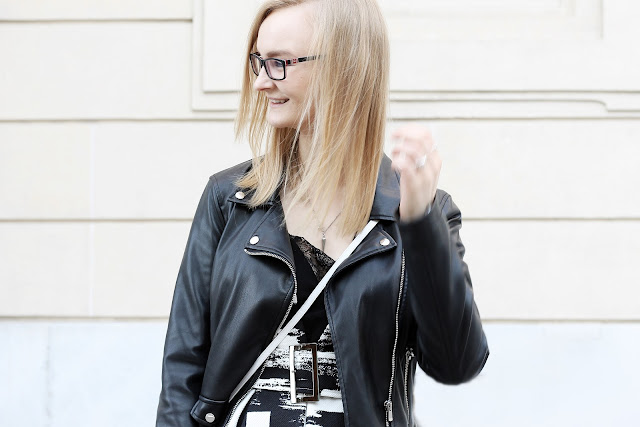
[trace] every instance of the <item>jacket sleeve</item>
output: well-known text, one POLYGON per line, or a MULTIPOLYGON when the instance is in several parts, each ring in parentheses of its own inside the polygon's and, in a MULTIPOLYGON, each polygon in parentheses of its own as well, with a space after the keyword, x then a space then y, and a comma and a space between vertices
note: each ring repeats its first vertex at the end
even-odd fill
POLYGON ((209 304, 210 298, 209 292, 213 260, 219 237, 224 226, 224 221, 217 198, 217 185, 213 176, 207 184, 196 210, 175 287, 165 343, 162 370, 162 385, 157 413, 156 427, 189 427, 198 425, 190 416, 190 409, 198 399, 210 346, 209 304))
POLYGON ((417 359, 422 369, 435 380, 447 384, 458 384, 472 379, 481 371, 489 354, 487 342, 482 326, 478 310, 474 301, 472 285, 467 265, 463 260, 465 249, 459 235, 461 224, 461 213, 448 194, 438 189, 434 205, 429 213, 417 221, 400 224, 401 235, 405 246, 409 307, 417 326, 416 349, 417 359))

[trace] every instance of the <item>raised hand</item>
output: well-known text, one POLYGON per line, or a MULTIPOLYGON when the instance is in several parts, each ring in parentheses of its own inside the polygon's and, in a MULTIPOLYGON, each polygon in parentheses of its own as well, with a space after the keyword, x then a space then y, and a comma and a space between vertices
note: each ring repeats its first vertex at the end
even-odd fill
POLYGON ((392 133, 392 138, 395 142, 392 152, 393 167, 400 172, 400 188, 401 192, 400 211, 400 221, 408 222, 421 218, 426 212, 428 207, 434 200, 442 163, 437 147, 430 132, 426 127, 414 124, 410 124, 397 129, 392 133))

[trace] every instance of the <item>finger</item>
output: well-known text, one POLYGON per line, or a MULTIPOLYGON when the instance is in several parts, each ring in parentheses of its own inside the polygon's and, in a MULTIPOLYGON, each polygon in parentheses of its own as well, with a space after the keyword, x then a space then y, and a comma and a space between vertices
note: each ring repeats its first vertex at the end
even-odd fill
POLYGON ((396 155, 402 152, 409 154, 413 153, 421 156, 428 153, 434 149, 432 146, 428 146, 424 143, 415 141, 403 140, 402 142, 395 145, 391 148, 392 155, 396 155))
POLYGON ((424 138, 410 135, 402 134, 402 135, 392 138, 393 143, 394 142, 393 146, 412 145, 416 145, 424 144, 425 140, 427 142, 431 141, 424 138))
POLYGON ((436 149, 428 155, 428 161, 433 168, 434 170, 438 171, 441 169, 442 163, 442 158, 440 155, 439 151, 436 149))
POLYGON ((424 175, 427 182, 437 182, 438 181, 442 165, 442 160, 438 153, 434 152, 427 157, 426 165, 422 168, 424 171, 424 175))
POLYGON ((405 151, 408 153, 414 152, 419 158, 425 154, 429 154, 437 150, 437 145, 432 141, 420 140, 420 141, 405 139, 401 142, 396 144, 392 147, 392 153, 398 153, 401 151, 405 151))
POLYGON ((405 151, 405 146, 403 145, 395 145, 391 150, 391 152, 392 158, 396 156, 398 156, 402 154, 406 154, 405 151))
POLYGON ((406 159, 407 155, 406 154, 402 149, 397 149, 399 150, 392 150, 391 156, 392 162, 392 166, 396 167, 399 163, 403 163, 406 159))
POLYGON ((437 149, 437 144, 432 140, 428 139, 414 140, 410 139, 406 139, 403 146, 412 149, 417 150, 425 154, 428 154, 436 149, 437 149))
POLYGON ((401 173, 401 179, 408 178, 412 178, 416 173, 415 161, 413 158, 406 155, 402 152, 392 158, 392 167, 397 170, 401 173))
POLYGON ((424 169, 428 169, 432 167, 432 163, 430 160, 430 155, 424 154, 415 150, 402 150, 392 159, 397 160, 403 160, 403 167, 409 167, 413 168, 416 174, 420 174, 424 169))
POLYGON ((411 123, 406 125, 399 127, 392 132, 392 137, 404 137, 412 139, 416 139, 431 138, 431 133, 427 127, 417 124, 411 123))

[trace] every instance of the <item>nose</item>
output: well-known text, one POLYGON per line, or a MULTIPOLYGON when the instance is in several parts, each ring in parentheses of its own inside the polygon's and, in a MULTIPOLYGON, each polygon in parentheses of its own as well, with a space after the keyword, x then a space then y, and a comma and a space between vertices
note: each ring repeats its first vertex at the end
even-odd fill
POLYGON ((264 67, 262 67, 254 83, 254 90, 260 91, 261 90, 265 90, 273 87, 273 80, 271 80, 268 76, 264 67))

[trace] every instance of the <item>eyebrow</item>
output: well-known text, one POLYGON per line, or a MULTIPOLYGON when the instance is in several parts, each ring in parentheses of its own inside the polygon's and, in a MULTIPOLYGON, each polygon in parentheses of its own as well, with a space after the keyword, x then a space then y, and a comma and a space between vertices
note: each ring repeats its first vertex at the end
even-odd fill
POLYGON ((293 56, 293 55, 290 51, 284 50, 278 50, 274 51, 270 51, 265 53, 265 57, 274 57, 289 56, 293 56))

